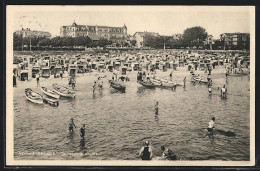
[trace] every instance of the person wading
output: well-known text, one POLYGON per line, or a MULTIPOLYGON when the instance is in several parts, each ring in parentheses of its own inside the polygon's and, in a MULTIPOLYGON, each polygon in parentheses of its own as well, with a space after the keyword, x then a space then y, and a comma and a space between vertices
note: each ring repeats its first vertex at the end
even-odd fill
POLYGON ((141 149, 139 153, 139 157, 140 156, 142 160, 151 160, 152 158, 153 153, 152 155, 152 149, 149 145, 149 143, 147 140, 144 144, 144 145, 141 149))
POLYGON ((83 139, 85 136, 85 125, 84 123, 80 129, 80 135, 83 139))
POLYGON ((73 127, 77 128, 76 127, 74 123, 73 118, 71 118, 69 124, 69 130, 71 134, 74 130, 73 131, 73 127))

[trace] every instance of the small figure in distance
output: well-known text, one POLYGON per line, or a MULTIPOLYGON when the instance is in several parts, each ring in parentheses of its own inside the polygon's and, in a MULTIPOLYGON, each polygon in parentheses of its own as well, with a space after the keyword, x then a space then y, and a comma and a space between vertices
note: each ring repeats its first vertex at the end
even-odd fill
POLYGON ((80 129, 80 135, 83 139, 85 135, 85 125, 84 123, 80 129))
POLYGON ((212 93, 212 89, 210 85, 208 89, 209 95, 213 94, 212 93))
POLYGON ((155 109, 155 114, 158 115, 159 106, 158 108, 158 106, 159 102, 157 101, 156 100, 155 109))
POLYGON ((38 72, 36 75, 37 86, 37 88, 40 83, 39 82, 39 78, 40 76, 38 72))
POLYGON ((94 94, 96 86, 96 81, 94 81, 93 86, 93 94, 94 94))
POLYGON ((147 140, 144 144, 144 145, 141 149, 139 153, 139 157, 140 156, 142 160, 151 160, 152 158, 153 152, 152 154, 152 149, 149 145, 149 143, 147 140))
POLYGON ((69 124, 69 132, 72 133, 73 131, 73 127, 77 128, 76 127, 74 123, 73 118, 71 118, 69 124))
POLYGON ((183 81, 184 85, 185 88, 186 82, 186 76, 183 81))

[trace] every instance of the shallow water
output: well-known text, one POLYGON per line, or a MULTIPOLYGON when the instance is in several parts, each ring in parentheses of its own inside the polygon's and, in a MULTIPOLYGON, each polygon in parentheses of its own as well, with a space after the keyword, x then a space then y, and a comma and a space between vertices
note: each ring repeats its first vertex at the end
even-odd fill
MULTIPOLYGON (((180 160, 229 160, 236 161, 249 160, 249 147, 250 143, 249 130, 249 79, 247 76, 239 77, 228 77, 227 83, 222 74, 213 74, 213 93, 210 97, 206 85, 200 84, 192 85, 188 76, 186 87, 180 86, 175 91, 157 88, 153 89, 146 89, 136 82, 136 72, 129 73, 130 81, 126 83, 127 88, 125 93, 121 93, 114 89, 109 87, 108 80, 110 76, 104 79, 104 87, 102 91, 96 90, 95 95, 92 94, 92 88, 93 79, 97 77, 98 73, 92 73, 84 74, 80 80, 79 78, 76 85, 77 93, 75 99, 61 98, 59 107, 53 107, 47 104, 41 105, 37 105, 26 100, 24 93, 24 89, 14 88, 14 159, 91 159, 114 160, 141 160, 138 156, 139 151, 144 141, 148 140, 151 144, 153 148, 154 156, 161 156, 160 146, 165 145, 175 153, 180 160), (219 134, 214 135, 214 139, 207 137, 203 138, 201 135, 203 128, 207 127, 209 121, 212 116, 216 116, 215 127, 218 129, 234 132, 237 136, 231 137, 219 134), (223 86, 224 82, 227 86, 228 90, 228 99, 223 99, 220 97, 218 87, 223 86), (72 116, 77 127, 73 135, 69 135, 68 124, 72 116), (78 130, 83 122, 86 124, 86 136, 84 140, 81 140, 78 130), (154 115, 154 106, 156 101, 159 101, 159 115, 154 115)), ((51 82, 46 81, 42 81, 42 85, 51 88, 51 82)), ((65 82, 58 79, 55 82, 65 85, 65 82)), ((33 90, 40 92, 40 88, 34 88, 33 90)))

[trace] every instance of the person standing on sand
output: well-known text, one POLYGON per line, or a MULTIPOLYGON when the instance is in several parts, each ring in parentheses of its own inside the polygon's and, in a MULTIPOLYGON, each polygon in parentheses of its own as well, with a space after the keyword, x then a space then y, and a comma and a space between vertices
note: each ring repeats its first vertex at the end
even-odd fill
POLYGON ((94 94, 96 86, 96 81, 94 81, 93 86, 93 94, 94 94))
POLYGON ((13 87, 17 87, 16 78, 15 74, 13 74, 13 87))
POLYGON ((40 83, 39 82, 39 78, 40 76, 38 72, 36 75, 37 86, 37 88, 40 83))
POLYGON ((63 76, 63 72, 61 71, 60 71, 60 76, 61 80, 63 76))
POLYGON ((186 76, 183 81, 184 85, 185 88, 186 82, 186 76))

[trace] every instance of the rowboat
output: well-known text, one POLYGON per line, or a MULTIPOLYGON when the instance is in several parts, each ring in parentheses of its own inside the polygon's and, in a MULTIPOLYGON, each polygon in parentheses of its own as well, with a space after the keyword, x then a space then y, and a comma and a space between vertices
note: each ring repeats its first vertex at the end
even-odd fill
POLYGON ((49 104, 53 106, 59 106, 59 101, 56 99, 45 97, 43 95, 43 100, 44 102, 49 104))
POLYGON ((126 87, 126 86, 119 83, 117 83, 111 80, 109 80, 109 82, 112 88, 113 86, 113 88, 121 91, 125 91, 126 87))
POLYGON ((34 103, 39 104, 43 104, 43 97, 39 94, 33 91, 31 90, 33 89, 27 88, 25 90, 25 95, 28 100, 34 103))
POLYGON ((177 84, 172 83, 174 82, 170 82, 160 81, 157 79, 150 79, 153 84, 158 87, 163 88, 173 88, 175 84, 176 86, 177 84))
POLYGON ((150 88, 154 88, 157 86, 151 82, 149 82, 139 81, 139 83, 145 87, 150 88))
POLYGON ((60 95, 55 92, 56 91, 49 90, 45 87, 41 87, 41 91, 48 96, 52 97, 57 99, 60 98, 60 95))
POLYGON ((197 77, 193 77, 193 80, 191 81, 198 81, 196 82, 207 84, 208 82, 208 80, 202 79, 197 77))
POLYGON ((54 91, 61 96, 66 97, 73 97, 71 98, 75 97, 75 91, 72 90, 66 87, 58 85, 59 84, 52 84, 54 91))

